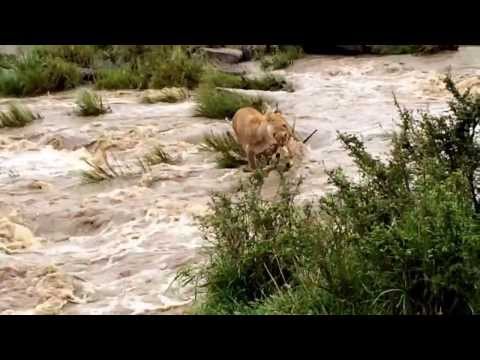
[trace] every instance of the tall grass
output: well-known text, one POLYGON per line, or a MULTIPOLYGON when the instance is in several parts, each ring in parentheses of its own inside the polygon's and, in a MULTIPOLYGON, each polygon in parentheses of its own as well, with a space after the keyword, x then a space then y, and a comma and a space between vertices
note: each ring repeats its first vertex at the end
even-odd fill
POLYGON ((25 126, 29 124, 35 120, 40 118, 40 115, 33 114, 29 108, 20 104, 10 103, 7 111, 0 112, 0 128, 5 127, 21 127, 25 126))
POLYGON ((81 67, 88 68, 93 66, 96 58, 99 54, 99 50, 96 46, 90 45, 58 45, 48 46, 42 45, 44 46, 37 46, 32 49, 32 52, 42 58, 59 58, 66 62, 75 64, 81 67))
POLYGON ((261 97, 254 97, 233 92, 219 89, 207 85, 203 85, 197 89, 195 97, 197 104, 195 111, 196 116, 200 116, 217 119, 232 118, 238 109, 245 107, 253 107, 260 111, 264 111, 267 104, 267 100, 261 97))
POLYGON ((0 94, 7 96, 31 96, 40 95, 45 93, 72 89, 80 83, 81 77, 80 71, 77 65, 67 62, 60 58, 43 58, 35 53, 20 56, 8 69, 0 69, 0 94))
POLYGON ((144 69, 149 73, 150 77, 149 88, 160 89, 167 87, 184 87, 190 89, 195 88, 199 83, 204 69, 205 61, 202 57, 189 55, 185 46, 162 46, 164 47, 155 48, 152 52, 146 59, 144 65, 144 69))
POLYGON ((145 87, 145 82, 143 77, 138 72, 133 70, 129 67, 123 66, 125 67, 113 68, 107 68, 101 69, 97 72, 95 85, 97 89, 113 90, 122 89, 141 89, 145 87))

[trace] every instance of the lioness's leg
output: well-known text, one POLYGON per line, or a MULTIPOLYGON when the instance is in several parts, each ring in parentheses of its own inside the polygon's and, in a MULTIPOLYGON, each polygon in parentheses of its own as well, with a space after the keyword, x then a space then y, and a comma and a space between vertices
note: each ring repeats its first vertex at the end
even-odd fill
POLYGON ((247 155, 248 159, 248 161, 249 169, 253 171, 256 170, 256 157, 254 152, 250 151, 249 151, 247 155))

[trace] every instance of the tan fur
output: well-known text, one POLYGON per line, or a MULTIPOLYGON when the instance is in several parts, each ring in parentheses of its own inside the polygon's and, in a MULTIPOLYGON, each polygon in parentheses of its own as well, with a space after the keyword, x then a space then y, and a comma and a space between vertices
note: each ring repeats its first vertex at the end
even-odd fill
POLYGON ((286 146, 292 136, 292 132, 287 122, 280 111, 270 111, 265 114, 261 113, 255 109, 250 107, 246 107, 238 110, 234 116, 232 121, 232 125, 238 142, 243 148, 247 156, 250 170, 256 170, 256 156, 265 152, 276 152, 278 149, 286 146))

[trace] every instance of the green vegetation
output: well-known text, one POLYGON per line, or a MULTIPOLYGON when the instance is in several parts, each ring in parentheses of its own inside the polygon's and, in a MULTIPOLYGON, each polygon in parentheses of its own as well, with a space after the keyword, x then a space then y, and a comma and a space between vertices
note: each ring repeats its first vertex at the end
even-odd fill
POLYGON ((96 116, 104 114, 111 111, 109 107, 104 105, 103 100, 101 96, 89 90, 82 90, 79 95, 76 103, 78 108, 77 109, 77 114, 81 116, 96 116))
POLYGON ((203 85, 197 90, 196 97, 197 104, 196 111, 196 116, 200 116, 217 119, 232 118, 238 109, 245 107, 253 107, 262 112, 268 102, 263 97, 254 97, 241 94, 226 90, 217 89, 208 85, 203 85))
POLYGON ((184 88, 165 88, 158 91, 146 93, 142 98, 142 102, 150 104, 161 102, 171 103, 175 103, 183 101, 187 99, 189 95, 188 91, 184 88))
POLYGON ((81 77, 80 70, 75 64, 69 63, 60 58, 43 58, 34 52, 29 54, 20 56, 14 63, 10 64, 9 69, 0 69, 0 94, 7 96, 31 96, 40 95, 45 93, 72 89, 80 83, 81 77))
POLYGON ((256 78, 248 78, 244 76, 226 73, 213 69, 209 69, 204 72, 200 82, 216 87, 231 88, 250 90, 275 91, 283 90, 288 91, 293 91, 292 85, 288 83, 284 77, 280 75, 268 74, 268 73, 256 78))
POLYGON ((21 127, 25 126, 29 124, 35 120, 40 118, 40 115, 35 115, 25 106, 18 104, 10 103, 7 111, 0 112, 0 128, 7 127, 21 127))
POLYGON ((32 53, 35 54, 41 58, 59 58, 66 62, 70 63, 75 64, 81 67, 88 68, 93 66, 95 60, 98 56, 98 47, 91 45, 56 45, 54 46, 37 46, 32 49, 32 53))
POLYGON ((219 168, 235 168, 247 164, 245 153, 241 147, 230 132, 227 132, 223 134, 215 134, 213 133, 205 135, 204 140, 202 145, 202 149, 208 151, 213 152, 217 154, 217 164, 219 168))
POLYGON ((432 45, 372 45, 368 47, 369 52, 375 54, 387 55, 404 54, 431 54, 446 50, 457 50, 458 46, 432 45))
POLYGON ((96 74, 96 80, 95 85, 97 89, 113 90, 122 89, 140 89, 144 88, 144 79, 137 72, 133 71, 128 67, 120 67, 118 68, 108 68, 100 69, 96 74))
POLYGON ((166 46, 155 48, 147 58, 144 66, 145 70, 149 73, 150 77, 149 88, 160 89, 166 87, 184 87, 189 89, 193 89, 199 84, 205 63, 205 61, 202 57, 189 55, 185 46, 166 46))
POLYGON ((454 98, 449 104, 450 112, 439 116, 423 112, 418 116, 397 104, 400 119, 399 128, 392 138, 390 156, 383 162, 367 152, 361 140, 350 134, 338 134, 340 140, 356 165, 360 176, 358 181, 350 180, 341 169, 328 170, 329 181, 337 189, 314 203, 300 203, 295 201, 300 181, 292 183, 283 177, 277 200, 268 201, 261 198, 262 174, 257 172, 248 184, 242 184, 239 190, 231 194, 216 194, 212 197, 211 212, 199 220, 207 242, 208 263, 197 268, 184 269, 178 276, 186 282, 194 281, 198 291, 204 291, 196 312, 210 314, 397 314, 406 315, 471 314, 480 312, 480 207, 478 180, 480 161, 480 146, 475 136, 480 120, 480 98, 458 92, 448 76, 444 83, 454 98))
POLYGON ((282 69, 287 67, 291 65, 296 60, 303 56, 303 51, 301 47, 297 46, 283 46, 279 47, 275 47, 273 53, 269 55, 264 55, 261 59, 261 65, 263 69, 269 69, 273 70, 282 69))

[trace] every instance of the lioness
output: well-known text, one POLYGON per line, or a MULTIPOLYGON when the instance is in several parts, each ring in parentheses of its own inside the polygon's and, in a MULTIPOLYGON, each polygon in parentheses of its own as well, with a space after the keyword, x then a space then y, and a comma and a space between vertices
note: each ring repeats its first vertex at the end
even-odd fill
POLYGON ((232 125, 238 142, 243 148, 247 156, 249 167, 247 171, 256 169, 256 156, 267 151, 275 153, 280 148, 285 148, 289 152, 287 145, 292 136, 292 132, 287 122, 278 109, 274 111, 269 111, 263 114, 251 107, 246 107, 238 110, 233 117, 232 125))

